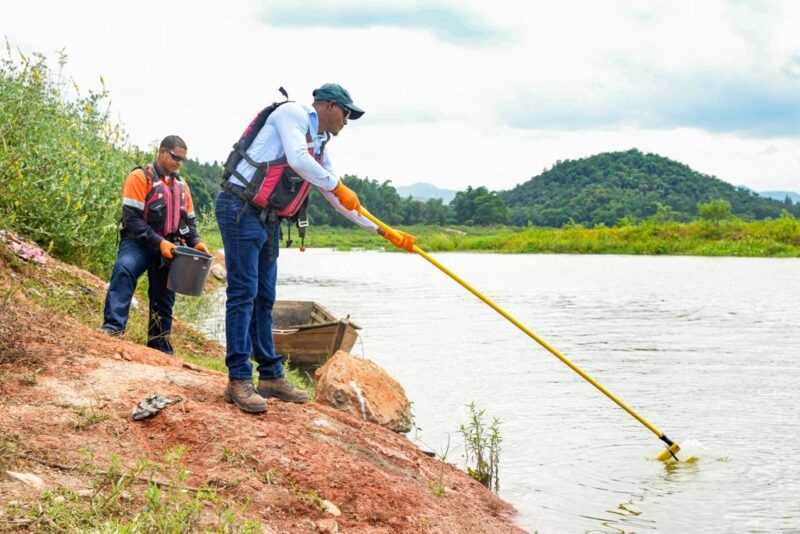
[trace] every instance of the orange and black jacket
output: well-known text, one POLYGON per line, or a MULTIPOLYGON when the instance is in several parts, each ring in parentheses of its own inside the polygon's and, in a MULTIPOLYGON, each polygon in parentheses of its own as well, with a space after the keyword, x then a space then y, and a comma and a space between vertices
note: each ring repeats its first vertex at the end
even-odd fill
POLYGON ((188 184, 178 176, 165 176, 159 173, 158 169, 154 163, 143 168, 138 166, 126 178, 122 193, 122 236, 133 238, 156 248, 164 238, 175 242, 182 239, 187 246, 194 247, 201 240, 196 228, 193 204, 188 184))

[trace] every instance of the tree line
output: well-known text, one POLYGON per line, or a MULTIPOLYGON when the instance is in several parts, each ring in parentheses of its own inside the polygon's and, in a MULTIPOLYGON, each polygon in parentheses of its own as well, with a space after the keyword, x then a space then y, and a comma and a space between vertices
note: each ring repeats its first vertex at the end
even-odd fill
MULTIPOLYGON (((368 178, 362 179, 354 175, 344 175, 341 180, 357 193, 362 203, 374 214, 390 225, 414 225, 421 224, 442 226, 447 224, 472 225, 506 224, 508 212, 498 193, 490 191, 485 187, 471 188, 459 192, 449 204, 444 204, 442 199, 419 200, 410 197, 402 198, 389 180, 381 182, 368 178)), ((209 213, 213 208, 214 199, 218 191, 222 167, 219 163, 202 163, 190 158, 183 166, 182 173, 192 189, 193 200, 199 211, 209 213)), ((312 187, 307 210, 310 224, 340 227, 350 227, 350 221, 338 215, 316 189, 312 187)))
MULTIPOLYGON (((718 207, 720 202, 728 206, 729 216, 747 220, 778 219, 784 211, 795 217, 800 216, 800 204, 795 204, 788 198, 783 202, 761 197, 750 191, 693 171, 686 165, 652 154, 645 155, 634 149, 628 152, 606 153, 573 162, 559 162, 551 169, 509 191, 495 192, 483 187, 466 187, 447 205, 440 199, 417 200, 411 197, 401 197, 391 182, 346 175, 341 180, 356 192, 364 205, 389 225, 439 225, 489 226, 494 225, 561 227, 568 224, 578 224, 589 227, 624 225, 647 220, 658 222, 686 222, 703 218, 702 208, 710 203, 718 207)), ((190 160, 183 168, 195 193, 195 203, 203 208, 211 205, 222 172, 219 164, 204 164, 190 160), (205 187, 195 187, 195 180, 206 180, 205 187)), ((309 198, 308 214, 311 224, 348 228, 352 223, 336 214, 318 191, 314 188, 309 198)))

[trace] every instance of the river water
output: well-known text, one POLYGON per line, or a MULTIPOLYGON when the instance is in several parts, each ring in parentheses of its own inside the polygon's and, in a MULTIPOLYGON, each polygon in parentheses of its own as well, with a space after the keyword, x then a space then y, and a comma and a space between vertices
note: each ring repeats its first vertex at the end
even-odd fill
MULTIPOLYGON (((412 402, 417 431, 408 436, 463 467, 464 444, 457 429, 468 422, 470 402, 501 421, 500 496, 517 507, 520 526, 541 532, 800 532, 800 322, 800 260, 724 258, 440 253, 436 258, 527 326, 677 443, 697 449, 699 460, 689 464, 665 464, 651 459, 663 449, 660 439, 503 318, 416 254, 310 249, 302 254, 295 249, 281 251, 278 299, 315 300, 364 327, 353 353, 375 360, 402 384, 412 402)), ((224 341, 222 306, 217 306, 201 327, 224 341)))

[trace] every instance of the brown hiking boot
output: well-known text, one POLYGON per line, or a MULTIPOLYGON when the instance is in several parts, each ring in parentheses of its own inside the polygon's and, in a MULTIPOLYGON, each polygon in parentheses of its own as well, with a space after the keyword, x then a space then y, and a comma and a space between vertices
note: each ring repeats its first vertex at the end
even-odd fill
POLYGON ((224 392, 224 400, 229 403, 233 403, 242 410, 249 413, 262 413, 267 411, 267 404, 264 398, 256 392, 252 380, 229 380, 226 388, 224 392))
POLYGON ((309 400, 308 394, 301 390, 294 388, 288 379, 283 377, 272 379, 260 379, 258 383, 257 391, 262 397, 267 398, 273 397, 285 402, 304 403, 309 400))

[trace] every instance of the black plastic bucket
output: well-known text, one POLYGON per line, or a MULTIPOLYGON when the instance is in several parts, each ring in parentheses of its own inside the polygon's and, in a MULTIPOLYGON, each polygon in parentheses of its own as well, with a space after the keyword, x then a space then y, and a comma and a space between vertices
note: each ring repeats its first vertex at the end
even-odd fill
POLYGON ((209 274, 212 263, 213 257, 201 251, 187 247, 179 246, 173 252, 173 258, 170 265, 167 283, 167 288, 178 293, 191 296, 197 296, 201 295, 209 274))

